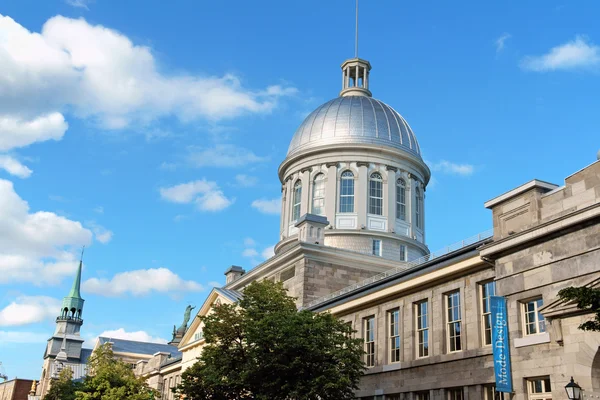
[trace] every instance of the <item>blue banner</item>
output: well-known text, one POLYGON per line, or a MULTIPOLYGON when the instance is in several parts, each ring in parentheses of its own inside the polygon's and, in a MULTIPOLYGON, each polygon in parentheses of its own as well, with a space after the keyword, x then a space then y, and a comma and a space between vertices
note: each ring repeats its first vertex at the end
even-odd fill
POLYGON ((508 332, 508 320, 506 300, 503 296, 490 296, 491 323, 494 366, 496 391, 509 393, 512 392, 512 384, 511 367, 508 332))

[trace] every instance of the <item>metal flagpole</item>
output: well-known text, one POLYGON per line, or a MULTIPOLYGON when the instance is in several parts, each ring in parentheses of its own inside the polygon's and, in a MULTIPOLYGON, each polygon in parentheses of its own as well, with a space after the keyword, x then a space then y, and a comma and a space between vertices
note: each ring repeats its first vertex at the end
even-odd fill
POLYGON ((356 23, 355 42, 355 58, 358 58, 358 6, 359 0, 356 0, 356 23))

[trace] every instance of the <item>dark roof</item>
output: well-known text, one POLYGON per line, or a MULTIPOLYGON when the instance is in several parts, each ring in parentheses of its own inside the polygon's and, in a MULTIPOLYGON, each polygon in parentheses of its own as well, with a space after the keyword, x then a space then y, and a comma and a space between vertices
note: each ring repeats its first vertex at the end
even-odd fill
POLYGON ((301 223, 305 221, 310 222, 317 223, 325 225, 328 225, 329 223, 326 217, 318 215, 308 213, 301 216, 296 223, 295 226, 297 226, 301 223))
POLYGON ((242 267, 234 265, 232 265, 226 270, 224 274, 226 275, 231 272, 236 272, 245 273, 245 271, 242 267))
POLYGON ((87 364, 87 362, 89 358, 92 354, 93 353, 93 349, 83 348, 81 349, 80 358, 80 363, 83 364, 87 364))
POLYGON ((218 292, 220 294, 228 298, 234 302, 238 302, 243 296, 244 295, 240 292, 236 290, 227 289, 219 288, 214 288, 214 290, 218 292))
POLYGON ((138 354, 152 355, 158 352, 170 353, 173 357, 182 355, 175 346, 164 344, 153 343, 111 338, 103 337, 99 337, 98 339, 101 345, 111 341, 112 345, 113 352, 122 352, 138 354))
POLYGON ((170 365, 175 364, 181 361, 182 359, 182 357, 181 352, 179 356, 178 356, 166 358, 161 365, 161 367, 165 367, 170 365))

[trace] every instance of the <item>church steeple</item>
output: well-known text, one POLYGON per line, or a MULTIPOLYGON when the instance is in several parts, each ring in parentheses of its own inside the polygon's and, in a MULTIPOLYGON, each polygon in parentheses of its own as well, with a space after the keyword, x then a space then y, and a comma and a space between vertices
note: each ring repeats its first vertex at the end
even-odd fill
POLYGON ((81 296, 80 291, 82 268, 83 249, 82 254, 75 278, 71 289, 68 295, 64 297, 60 314, 57 320, 69 320, 80 324, 83 322, 82 315, 84 300, 81 296))

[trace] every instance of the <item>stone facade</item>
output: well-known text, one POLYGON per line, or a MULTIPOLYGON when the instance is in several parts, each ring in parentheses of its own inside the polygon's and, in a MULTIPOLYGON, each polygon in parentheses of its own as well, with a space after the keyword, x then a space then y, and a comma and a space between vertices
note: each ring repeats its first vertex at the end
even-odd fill
POLYGON ((18 379, 15 379, 0 383, 0 400, 28 400, 28 394, 31 389, 33 381, 32 380, 18 379))

